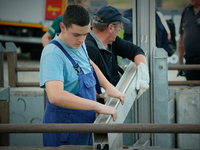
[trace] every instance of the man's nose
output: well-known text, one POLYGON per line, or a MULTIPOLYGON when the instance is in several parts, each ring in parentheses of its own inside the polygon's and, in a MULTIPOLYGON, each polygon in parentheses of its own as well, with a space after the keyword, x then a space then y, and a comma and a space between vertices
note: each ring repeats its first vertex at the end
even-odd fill
POLYGON ((82 35, 78 37, 78 39, 80 42, 84 42, 86 36, 84 35, 82 35))

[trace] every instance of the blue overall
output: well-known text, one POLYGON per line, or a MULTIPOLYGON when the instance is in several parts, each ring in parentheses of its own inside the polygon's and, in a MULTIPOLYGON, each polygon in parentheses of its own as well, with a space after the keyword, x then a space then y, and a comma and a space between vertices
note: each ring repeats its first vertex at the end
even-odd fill
MULTIPOLYGON (((95 111, 88 111, 80 110, 68 109, 57 106, 50 103, 47 95, 46 100, 46 107, 43 120, 43 123, 93 123, 96 117, 95 116, 95 111)), ((57 41, 52 41, 50 42, 58 46, 68 58, 71 62, 76 70, 79 76, 80 88, 77 94, 76 95, 80 97, 96 101, 96 90, 95 92, 96 80, 98 84, 98 80, 94 79, 96 78, 94 69, 91 64, 91 72, 85 75, 83 71, 80 67, 73 59, 63 48, 57 41)), ((46 146, 51 146, 70 145, 93 145, 92 134, 90 133, 44 133, 43 136, 43 145, 46 146)), ((87 54, 85 52, 86 56, 87 58, 87 54)), ((84 50, 83 46, 82 47, 84 50)))

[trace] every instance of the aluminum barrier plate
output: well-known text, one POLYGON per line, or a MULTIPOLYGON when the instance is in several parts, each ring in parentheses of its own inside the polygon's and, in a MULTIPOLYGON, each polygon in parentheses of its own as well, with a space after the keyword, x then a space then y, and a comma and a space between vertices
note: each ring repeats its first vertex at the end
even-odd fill
MULTIPOLYGON (((97 123, 104 124, 110 124, 123 123, 125 119, 135 100, 137 92, 135 87, 136 87, 136 67, 135 63, 131 62, 130 63, 127 68, 117 85, 116 88, 118 90, 121 92, 126 94, 126 98, 123 106, 120 101, 120 100, 116 98, 112 98, 107 101, 105 105, 108 105, 116 108, 118 113, 117 116, 117 120, 114 122, 112 119, 111 115, 106 115, 100 114, 96 119, 94 123, 95 124, 99 124, 97 123)), ((122 143, 119 143, 123 141, 122 140, 118 140, 116 139, 121 138, 122 134, 116 133, 111 133, 101 134, 93 133, 93 135, 94 147, 99 148, 104 148, 105 146, 109 146, 110 149, 113 149, 121 147, 122 143)))

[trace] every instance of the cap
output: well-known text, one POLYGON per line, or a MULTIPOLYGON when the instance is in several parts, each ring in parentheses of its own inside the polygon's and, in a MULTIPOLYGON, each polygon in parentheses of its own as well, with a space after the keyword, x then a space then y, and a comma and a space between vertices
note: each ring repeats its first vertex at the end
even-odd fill
POLYGON ((96 21, 104 23, 112 23, 110 22, 120 21, 124 23, 128 23, 131 21, 127 19, 128 18, 123 17, 121 13, 120 14, 119 10, 114 7, 110 6, 105 6, 96 11, 94 15, 97 15, 100 19, 95 18, 96 21))

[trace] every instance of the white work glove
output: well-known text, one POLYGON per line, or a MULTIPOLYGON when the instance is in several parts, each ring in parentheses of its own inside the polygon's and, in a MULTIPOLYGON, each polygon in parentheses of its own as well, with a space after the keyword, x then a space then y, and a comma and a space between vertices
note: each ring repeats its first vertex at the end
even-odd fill
POLYGON ((101 98, 104 98, 105 90, 104 88, 101 88, 101 94, 99 94, 100 99, 101 98))
POLYGON ((140 62, 140 63, 137 67, 137 73, 136 80, 137 78, 136 85, 137 94, 136 99, 138 99, 149 87, 149 77, 148 68, 144 63, 140 62))

